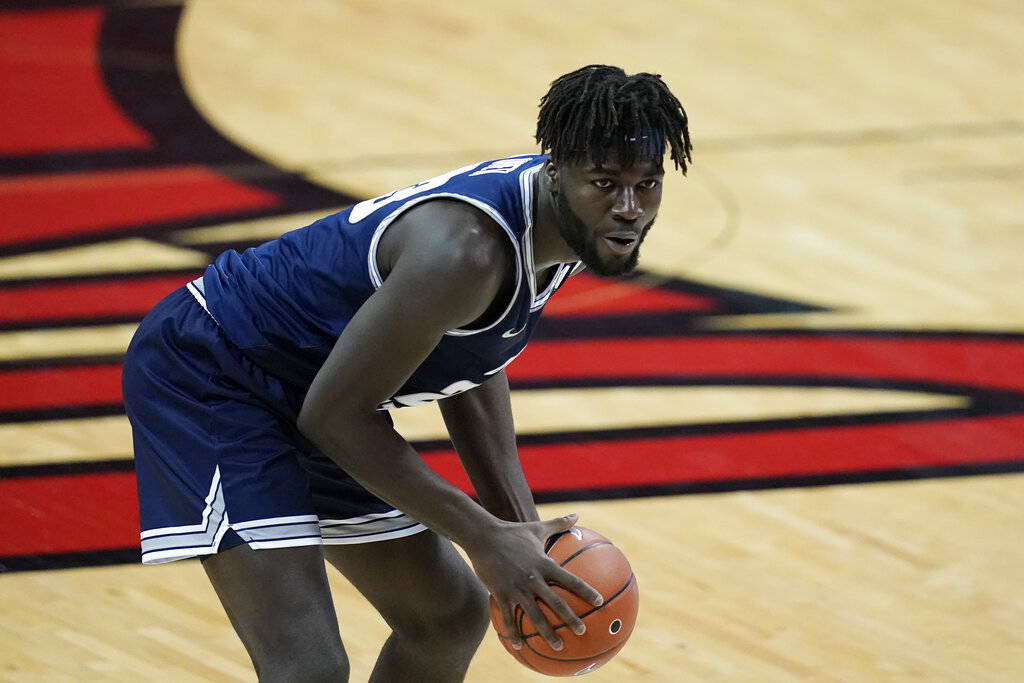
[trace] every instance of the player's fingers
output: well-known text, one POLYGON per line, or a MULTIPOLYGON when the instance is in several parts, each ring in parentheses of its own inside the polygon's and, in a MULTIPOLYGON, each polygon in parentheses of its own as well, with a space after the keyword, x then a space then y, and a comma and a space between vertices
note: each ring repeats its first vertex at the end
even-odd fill
POLYGON ((553 519, 543 522, 545 538, 569 530, 578 520, 578 514, 573 513, 562 517, 553 519))
POLYGON ((506 634, 510 638, 510 643, 514 649, 521 649, 522 645, 522 637, 515 623, 514 614, 514 606, 504 600, 498 602, 504 629, 506 634))
POLYGON ((541 610, 537 601, 532 598, 524 602, 521 606, 533 625, 536 627, 537 631, 548 643, 553 650, 560 650, 564 647, 562 641, 556 633, 554 628, 548 621, 541 610))
POLYGON ((576 635, 581 635, 585 632, 586 628, 579 616, 575 613, 565 600, 552 590, 548 589, 540 594, 540 597, 552 610, 576 635))
POLYGON ((548 577, 548 581, 556 584, 566 589, 595 606, 599 606, 603 604, 603 598, 600 593, 581 578, 565 569, 560 567, 552 575, 548 577))

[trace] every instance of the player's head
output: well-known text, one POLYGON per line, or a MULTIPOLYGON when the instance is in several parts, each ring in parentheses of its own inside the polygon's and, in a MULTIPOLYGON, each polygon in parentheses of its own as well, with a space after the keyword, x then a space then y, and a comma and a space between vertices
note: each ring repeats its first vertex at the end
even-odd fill
POLYGON ((629 272, 636 266, 639 246, 656 217, 661 198, 662 160, 668 146, 675 167, 685 174, 692 149, 685 110, 658 75, 647 73, 628 75, 617 66, 589 65, 556 79, 541 100, 536 137, 542 151, 551 154, 546 172, 551 182, 553 204, 562 237, 589 269, 600 275, 614 276, 629 272))

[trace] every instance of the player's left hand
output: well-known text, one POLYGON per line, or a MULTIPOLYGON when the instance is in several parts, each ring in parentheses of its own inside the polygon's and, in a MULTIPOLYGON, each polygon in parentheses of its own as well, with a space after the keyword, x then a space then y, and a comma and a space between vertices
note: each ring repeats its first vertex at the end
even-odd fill
POLYGON ((580 578, 561 567, 544 553, 544 544, 548 538, 572 527, 579 518, 574 514, 551 520, 533 522, 513 522, 499 521, 498 526, 487 534, 486 541, 473 548, 466 548, 478 576, 494 597, 500 609, 505 632, 511 636, 513 648, 522 648, 522 635, 515 623, 516 606, 520 607, 554 651, 562 649, 563 645, 553 626, 541 611, 538 600, 544 602, 577 636, 585 631, 584 624, 567 603, 552 588, 551 583, 560 586, 594 605, 601 605, 603 600, 600 593, 580 578))

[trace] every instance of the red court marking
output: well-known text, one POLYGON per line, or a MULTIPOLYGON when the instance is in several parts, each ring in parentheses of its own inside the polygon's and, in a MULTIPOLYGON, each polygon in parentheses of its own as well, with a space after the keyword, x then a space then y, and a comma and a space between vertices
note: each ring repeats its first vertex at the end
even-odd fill
MULTIPOLYGON (((1024 376, 1011 370, 1024 367, 1024 343, 1014 340, 834 338, 780 337, 761 335, 742 338, 714 337, 643 340, 535 341, 508 370, 513 381, 544 380, 581 377, 595 379, 625 375, 712 378, 719 376, 771 377, 775 376, 812 378, 837 376, 959 384, 982 387, 1024 390, 1024 376)), ((75 368, 57 368, 0 372, 0 411, 112 403, 112 391, 121 366, 105 364, 75 368)))
POLYGON ((636 284, 605 280, 583 273, 568 279, 558 292, 545 306, 545 317, 569 317, 600 314, 605 315, 665 312, 690 312, 715 310, 717 303, 715 299, 673 291, 646 287, 636 284))
POLYGON ((733 375, 754 377, 787 376, 841 376, 890 380, 921 381, 1024 390, 1024 341, 1015 339, 909 338, 846 335, 833 337, 809 335, 773 337, 768 333, 737 337, 718 336, 645 339, 539 340, 531 343, 521 357, 509 366, 508 373, 512 380, 542 380, 554 378, 595 378, 623 375, 658 376, 695 376, 733 375))
POLYGON ((201 274, 197 273, 183 275, 119 278, 110 280, 38 285, 0 289, 0 323, 18 323, 47 320, 99 318, 104 316, 131 315, 141 317, 165 295, 201 274))
MULTIPOLYGON (((6 155, 106 149, 149 148, 153 141, 149 135, 124 115, 107 90, 99 68, 98 41, 103 12, 101 7, 82 7, 54 10, 0 11, 0 92, 4 92, 0 115, 0 154, 6 155)), ((168 63, 163 68, 173 69, 175 65, 168 63)))
POLYGON ((7 217, 0 225, 0 241, 2 245, 115 230, 124 231, 153 222, 165 222, 219 213, 267 208, 280 205, 280 199, 273 193, 251 187, 219 175, 198 164, 163 168, 26 176, 0 181, 0 214, 7 217))
MULTIPOLYGON (((521 447, 519 451, 531 488, 536 492, 588 488, 603 488, 845 473, 1018 460, 1024 459, 1024 416, 1003 417, 745 433, 546 445, 521 447)), ((434 470, 465 490, 471 486, 453 451, 440 451, 423 455, 434 470)))
MULTIPOLYGON (((759 432, 754 433, 608 441, 521 447, 520 452, 528 479, 535 492, 689 483, 756 478, 771 478, 1018 460, 1024 458, 1024 415, 929 422, 759 432)), ((83 551, 139 545, 134 473, 115 473, 11 479, 0 483, 0 556, 83 551)), ((451 482, 468 492, 470 484, 453 451, 424 452, 428 465, 451 482)))
POLYGON ((29 555, 46 553, 75 552, 139 546, 139 523, 136 498, 135 474, 130 472, 12 479, 0 482, 0 555, 29 555))
POLYGON ((35 369, 0 371, 0 411, 34 410, 69 406, 118 405, 122 403, 121 380, 121 363, 82 366, 54 367, 35 369))

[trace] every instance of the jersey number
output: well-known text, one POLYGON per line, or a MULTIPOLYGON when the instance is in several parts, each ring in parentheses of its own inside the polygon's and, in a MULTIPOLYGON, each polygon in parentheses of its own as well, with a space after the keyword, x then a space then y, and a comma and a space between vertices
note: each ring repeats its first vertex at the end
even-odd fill
POLYGON ((382 206, 390 203, 402 201, 412 196, 443 185, 455 176, 465 173, 475 168, 479 164, 472 164, 416 184, 373 199, 363 201, 353 206, 349 215, 349 222, 354 224, 362 220, 382 206))
POLYGON ((388 410, 403 407, 409 407, 423 405, 438 400, 450 397, 476 387, 480 385, 467 380, 461 380, 446 387, 439 393, 425 392, 396 396, 389 400, 382 403, 378 408, 388 410))

